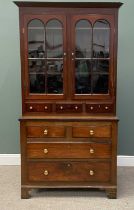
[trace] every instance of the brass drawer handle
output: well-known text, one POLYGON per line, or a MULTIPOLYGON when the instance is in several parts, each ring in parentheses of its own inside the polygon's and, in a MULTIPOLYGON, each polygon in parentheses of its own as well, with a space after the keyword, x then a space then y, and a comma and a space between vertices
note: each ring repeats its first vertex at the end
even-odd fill
POLYGON ((47 110, 48 108, 49 107, 45 106, 44 109, 47 110))
POLYGON ((48 134, 48 130, 46 128, 44 131, 44 135, 47 135, 48 134))
POLYGON ((90 109, 93 110, 94 108, 95 107, 91 106, 90 109))
POLYGON ((63 110, 63 106, 60 106, 60 109, 63 110))
POLYGON ((94 171, 92 170, 91 169, 89 173, 92 177, 94 175, 94 171))
POLYGON ((46 176, 49 174, 47 169, 46 171, 45 169, 44 174, 46 176))
POLYGON ((78 108, 78 106, 75 106, 75 110, 79 109, 78 108))
POLYGON ((94 135, 94 131, 92 130, 89 131, 90 135, 94 135))
POLYGON ((108 106, 106 106, 105 109, 108 110, 108 106))
POLYGON ((45 155, 46 154, 48 153, 48 149, 46 147, 44 150, 45 155))
POLYGON ((94 149, 92 148, 90 148, 90 154, 93 154, 94 153, 94 149))
POLYGON ((71 164, 69 163, 68 162, 67 167, 71 167, 71 164))
POLYGON ((29 109, 32 110, 33 108, 34 107, 30 106, 29 109))

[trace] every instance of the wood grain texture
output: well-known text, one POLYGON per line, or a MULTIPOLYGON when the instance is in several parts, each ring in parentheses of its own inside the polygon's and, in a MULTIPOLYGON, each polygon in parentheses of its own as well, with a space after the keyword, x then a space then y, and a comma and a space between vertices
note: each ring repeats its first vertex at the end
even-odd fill
POLYGON ((116 116, 116 102, 117 58, 118 15, 118 9, 123 3, 108 2, 63 2, 20 2, 13 2, 19 7, 20 29, 21 74, 22 92, 22 117, 19 118, 20 124, 21 163, 21 198, 29 198, 29 193, 32 188, 41 188, 45 187, 52 188, 58 188, 62 187, 67 188, 73 187, 74 188, 105 188, 108 198, 116 198, 117 182, 117 129, 118 119, 116 116), (34 19, 40 19, 45 25, 49 20, 58 19, 61 23, 63 27, 63 50, 64 54, 63 63, 63 94, 30 94, 28 59, 28 33, 27 24, 34 19), (110 56, 109 63, 109 75, 108 84, 109 90, 107 94, 75 94, 76 82, 75 61, 72 53, 75 53, 76 47, 75 28, 77 21, 85 19, 90 22, 92 27, 97 20, 105 20, 109 22, 110 26, 110 39, 109 52, 110 56))
POLYGON ((29 181, 89 181, 104 182, 108 182, 110 179, 110 164, 108 163, 96 163, 98 162, 93 163, 93 164, 87 161, 79 162, 69 160, 71 161, 62 161, 58 162, 54 161, 48 162, 41 162, 35 163, 37 162, 32 162, 28 164, 28 177, 29 181), (94 175, 90 175, 90 171, 93 171, 94 175), (48 173, 46 176, 44 173, 46 170, 48 173))
POLYGON ((46 143, 28 143, 27 148, 27 157, 30 158, 35 158, 39 159, 42 158, 46 159, 51 158, 59 158, 57 159, 66 158, 111 158, 111 144, 92 143, 78 143, 77 141, 74 143, 56 143, 52 142, 46 143))
POLYGON ((47 126, 28 126, 27 129, 27 137, 41 137, 45 138, 48 137, 46 138, 51 137, 65 137, 65 128, 62 126, 49 126, 45 125, 47 126))
POLYGON ((100 126, 98 125, 91 125, 89 126, 81 126, 73 127, 72 130, 72 136, 75 137, 81 137, 100 138, 104 137, 105 138, 110 138, 111 136, 111 126, 109 125, 103 125, 105 126, 101 125, 100 126))

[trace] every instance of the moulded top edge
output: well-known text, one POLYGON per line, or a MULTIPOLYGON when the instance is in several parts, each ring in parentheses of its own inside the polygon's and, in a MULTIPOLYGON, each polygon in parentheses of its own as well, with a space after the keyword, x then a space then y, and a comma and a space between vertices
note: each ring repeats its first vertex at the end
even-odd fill
POLYGON ((77 8, 118 8, 124 3, 118 2, 81 2, 83 3, 79 2, 32 2, 18 1, 14 1, 15 4, 19 7, 61 7, 65 8, 67 7, 74 8, 72 7, 77 8))
POLYGON ((18 119, 19 121, 32 120, 39 121, 37 120, 42 121, 42 120, 45 121, 53 121, 51 122, 56 121, 73 121, 71 122, 76 121, 76 122, 83 121, 88 121, 86 122, 93 121, 119 121, 118 117, 116 116, 71 116, 73 115, 69 116, 64 116, 66 115, 62 116, 64 115, 60 116, 52 116, 48 115, 50 116, 23 116, 18 119))

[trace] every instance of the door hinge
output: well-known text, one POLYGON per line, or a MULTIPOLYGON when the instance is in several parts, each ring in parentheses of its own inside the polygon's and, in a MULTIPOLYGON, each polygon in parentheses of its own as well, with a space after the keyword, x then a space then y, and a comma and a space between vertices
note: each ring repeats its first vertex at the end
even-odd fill
POLYGON ((23 27, 22 30, 23 35, 25 30, 23 27))

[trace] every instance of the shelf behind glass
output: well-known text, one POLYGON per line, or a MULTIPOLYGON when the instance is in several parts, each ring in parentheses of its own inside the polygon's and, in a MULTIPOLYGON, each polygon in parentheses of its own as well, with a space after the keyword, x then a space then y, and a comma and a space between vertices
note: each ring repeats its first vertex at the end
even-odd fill
POLYGON ((74 30, 110 30, 110 28, 86 28, 82 27, 84 28, 77 28, 74 30))
POLYGON ((86 58, 75 58, 75 60, 110 60, 110 58, 104 58, 106 57, 101 58, 97 57, 93 58, 89 57, 91 58, 84 57, 86 58))
POLYGON ((56 58, 50 57, 52 58, 48 58, 42 57, 44 58, 28 58, 28 60, 63 60, 63 58, 56 58))

